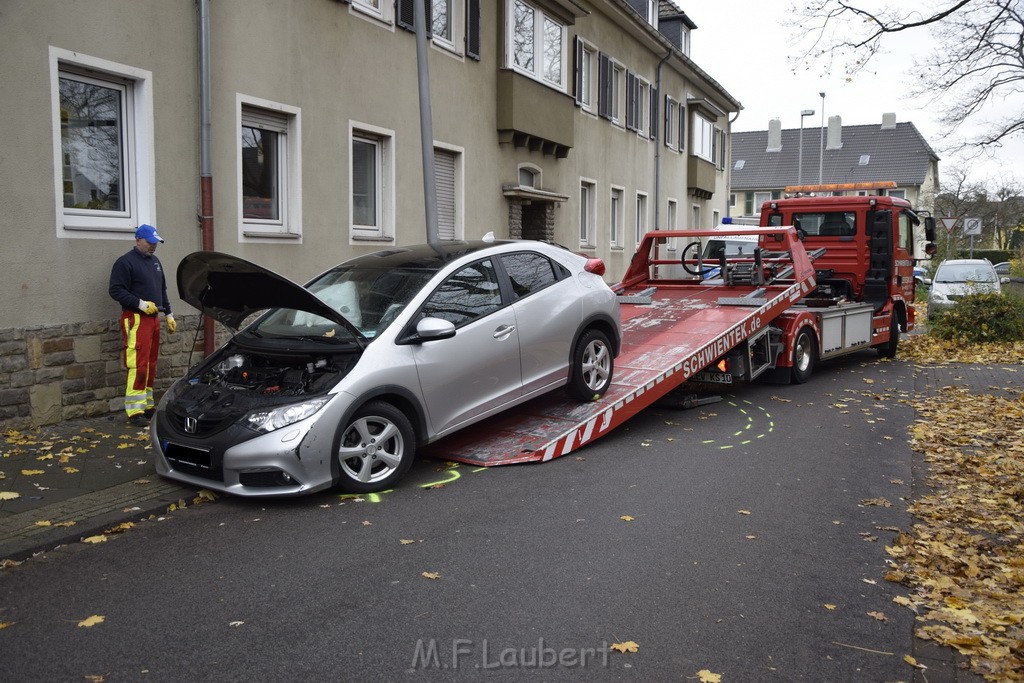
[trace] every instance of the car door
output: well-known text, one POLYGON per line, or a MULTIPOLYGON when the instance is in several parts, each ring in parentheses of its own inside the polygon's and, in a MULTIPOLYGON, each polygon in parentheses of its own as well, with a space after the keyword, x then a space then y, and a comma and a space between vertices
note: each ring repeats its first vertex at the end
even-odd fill
POLYGON ((523 391, 528 395, 564 383, 568 378, 572 342, 582 318, 582 301, 576 289, 578 285, 565 267, 536 252, 524 251, 500 255, 501 263, 508 276, 514 298, 512 306, 518 328, 522 366, 523 391))
POLYGON ((484 259, 466 266, 448 278, 434 290, 420 310, 419 317, 436 317, 451 321, 457 328, 452 338, 424 342, 413 347, 413 354, 427 413, 435 433, 441 434, 518 399, 522 393, 522 377, 520 367, 520 344, 515 315, 511 308, 503 304, 497 273, 490 259, 484 259))

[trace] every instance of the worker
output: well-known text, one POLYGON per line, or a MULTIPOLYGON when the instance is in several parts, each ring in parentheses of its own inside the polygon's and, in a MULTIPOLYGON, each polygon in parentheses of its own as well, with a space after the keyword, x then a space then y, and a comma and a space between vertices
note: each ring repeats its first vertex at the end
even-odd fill
POLYGON ((153 225, 143 224, 136 229, 134 247, 115 261, 110 274, 109 295, 121 305, 120 328, 123 346, 123 362, 127 370, 125 401, 124 405, 129 425, 146 428, 155 406, 153 389, 157 368, 160 338, 159 312, 163 310, 168 334, 176 332, 176 323, 171 311, 163 268, 155 253, 158 244, 164 242, 153 225))

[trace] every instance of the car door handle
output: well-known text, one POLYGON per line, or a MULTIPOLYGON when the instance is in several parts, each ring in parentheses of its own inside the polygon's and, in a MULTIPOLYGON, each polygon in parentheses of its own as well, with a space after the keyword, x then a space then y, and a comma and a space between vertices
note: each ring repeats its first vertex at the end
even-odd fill
POLYGON ((493 338, 497 339, 501 339, 506 338, 516 329, 514 325, 503 325, 495 329, 493 334, 493 338))

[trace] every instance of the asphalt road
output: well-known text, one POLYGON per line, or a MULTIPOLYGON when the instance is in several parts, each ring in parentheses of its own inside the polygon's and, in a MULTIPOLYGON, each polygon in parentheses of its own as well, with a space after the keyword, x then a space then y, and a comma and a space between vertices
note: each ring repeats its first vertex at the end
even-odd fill
POLYGON ((396 491, 356 499, 327 494, 280 502, 225 499, 172 513, 96 545, 74 544, 0 572, 0 622, 14 623, 0 630, 3 676, 9 680, 76 680, 99 675, 108 680, 361 680, 519 678, 606 680, 696 680, 703 669, 727 681, 888 681, 914 678, 902 656, 913 653, 913 613, 891 601, 905 590, 886 581, 886 543, 911 523, 903 501, 911 495, 913 455, 907 442, 914 369, 908 362, 879 362, 870 351, 821 367, 804 386, 741 385, 730 389, 721 402, 693 409, 650 408, 618 431, 578 452, 548 463, 484 469, 423 460, 396 491), (610 646, 632 641, 637 651, 621 653, 610 646), (78 625, 95 614, 104 620, 91 627, 78 625))

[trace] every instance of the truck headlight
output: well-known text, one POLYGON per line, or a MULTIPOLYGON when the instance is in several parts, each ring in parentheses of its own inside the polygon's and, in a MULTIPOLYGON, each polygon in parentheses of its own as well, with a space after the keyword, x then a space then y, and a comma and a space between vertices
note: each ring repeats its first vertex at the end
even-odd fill
POLYGON ((321 397, 297 403, 251 413, 247 418, 247 426, 256 431, 266 433, 285 427, 313 415, 329 401, 330 397, 321 397))

